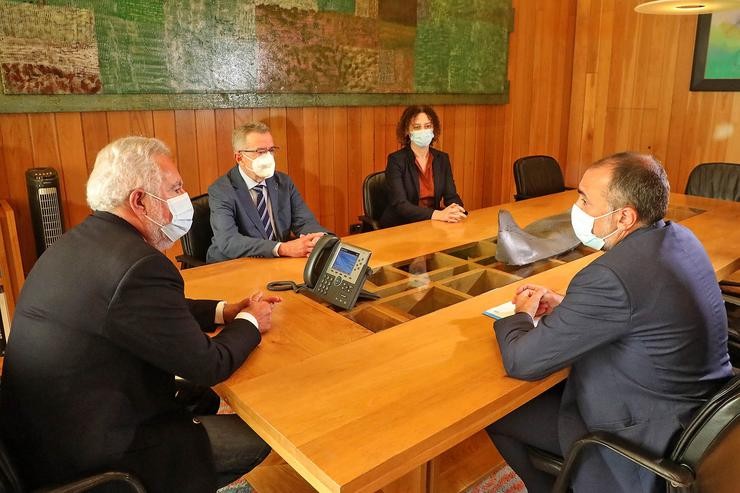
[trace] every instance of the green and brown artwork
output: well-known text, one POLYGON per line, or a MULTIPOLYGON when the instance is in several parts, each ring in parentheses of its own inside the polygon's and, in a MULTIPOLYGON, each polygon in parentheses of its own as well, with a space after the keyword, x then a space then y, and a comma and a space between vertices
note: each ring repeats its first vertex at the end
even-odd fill
POLYGON ((721 12, 712 14, 705 70, 705 78, 710 79, 740 79, 740 10, 721 12))
POLYGON ((0 0, 0 68, 4 95, 61 94, 145 95, 150 94, 310 94, 359 95, 376 94, 497 95, 508 94, 507 65, 508 38, 513 14, 510 0, 79 0, 47 0, 43 2, 0 0))

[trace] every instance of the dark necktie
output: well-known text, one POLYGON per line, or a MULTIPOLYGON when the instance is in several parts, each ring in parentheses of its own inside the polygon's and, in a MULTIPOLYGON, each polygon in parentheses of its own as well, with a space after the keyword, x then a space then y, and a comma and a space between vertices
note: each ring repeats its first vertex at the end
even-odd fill
POLYGON ((265 193, 265 184, 259 184, 253 188, 258 192, 257 209, 258 213, 260 216, 264 231, 268 239, 272 240, 276 239, 274 233, 267 208, 267 203, 265 193))

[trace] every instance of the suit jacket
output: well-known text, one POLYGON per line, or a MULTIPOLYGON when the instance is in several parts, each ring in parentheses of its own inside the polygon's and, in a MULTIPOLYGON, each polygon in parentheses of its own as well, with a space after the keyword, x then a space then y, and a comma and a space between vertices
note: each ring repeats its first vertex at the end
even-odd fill
POLYGON ((327 231, 318 222, 302 198, 289 176, 285 173, 275 172, 274 176, 265 180, 269 196, 277 241, 267 239, 260 217, 244 180, 236 166, 210 186, 208 190, 211 213, 211 224, 214 235, 207 254, 207 262, 215 262, 242 257, 273 257, 273 250, 278 241, 285 242, 291 238, 291 233, 295 235, 327 231))
MULTIPOLYGON (((495 323, 495 330, 507 374, 533 381, 571 364, 560 410, 558 432, 563 454, 567 453, 572 442, 588 432, 603 430, 614 433, 659 455, 663 454, 696 410, 732 373, 727 350, 727 320, 724 305, 713 268, 701 244, 689 230, 679 224, 660 222, 635 231, 585 268, 574 277, 561 304, 535 328, 527 313, 519 313, 495 323)), ((613 453, 593 448, 588 450, 579 470, 586 470, 590 461, 603 460, 614 475, 603 479, 602 491, 641 492, 656 489, 656 477, 613 453)), ((578 492, 580 473, 573 482, 578 492)))
MULTIPOLYGON (((380 219, 381 226, 387 227, 430 219, 434 209, 419 206, 419 175, 413 152, 409 145, 389 155, 386 170, 386 179, 389 195, 389 203, 380 219)), ((430 147, 434 179, 434 203, 439 205, 442 200, 445 207, 453 203, 464 205, 456 190, 448 154, 430 147)))
POLYGON ((238 318, 212 339, 203 331, 214 329, 215 301, 194 301, 184 298, 182 277, 169 259, 145 242, 130 224, 113 214, 98 211, 64 235, 40 257, 26 280, 17 305, 2 378, 1 414, 4 439, 19 462, 23 478, 31 488, 78 478, 84 474, 113 469, 132 472, 142 480, 148 491, 215 492, 216 480, 208 437, 202 425, 175 401, 175 374, 201 385, 214 385, 232 374, 260 342, 260 333, 252 323, 238 318))

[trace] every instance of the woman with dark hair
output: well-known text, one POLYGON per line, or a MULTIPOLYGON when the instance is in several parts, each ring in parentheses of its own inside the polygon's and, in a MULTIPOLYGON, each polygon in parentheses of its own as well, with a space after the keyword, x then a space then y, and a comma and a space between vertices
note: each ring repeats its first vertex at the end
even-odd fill
POLYGON ((441 133, 439 118, 430 106, 411 106, 405 109, 397 126, 396 132, 398 140, 404 147, 388 156, 386 171, 386 178, 389 194, 389 203, 380 220, 382 226, 387 227, 430 219, 448 222, 458 222, 465 218, 467 213, 463 207, 463 203, 456 190, 448 154, 431 147, 441 133))

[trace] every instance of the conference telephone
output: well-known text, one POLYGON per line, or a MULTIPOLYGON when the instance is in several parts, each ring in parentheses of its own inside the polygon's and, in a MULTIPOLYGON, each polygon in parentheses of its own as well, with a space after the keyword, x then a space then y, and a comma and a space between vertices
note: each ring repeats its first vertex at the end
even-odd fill
POLYGON ((343 242, 334 235, 323 235, 317 242, 307 261, 304 271, 304 289, 309 292, 335 306, 346 309, 353 308, 360 294, 365 281, 371 272, 368 263, 371 255, 370 251, 343 242))

